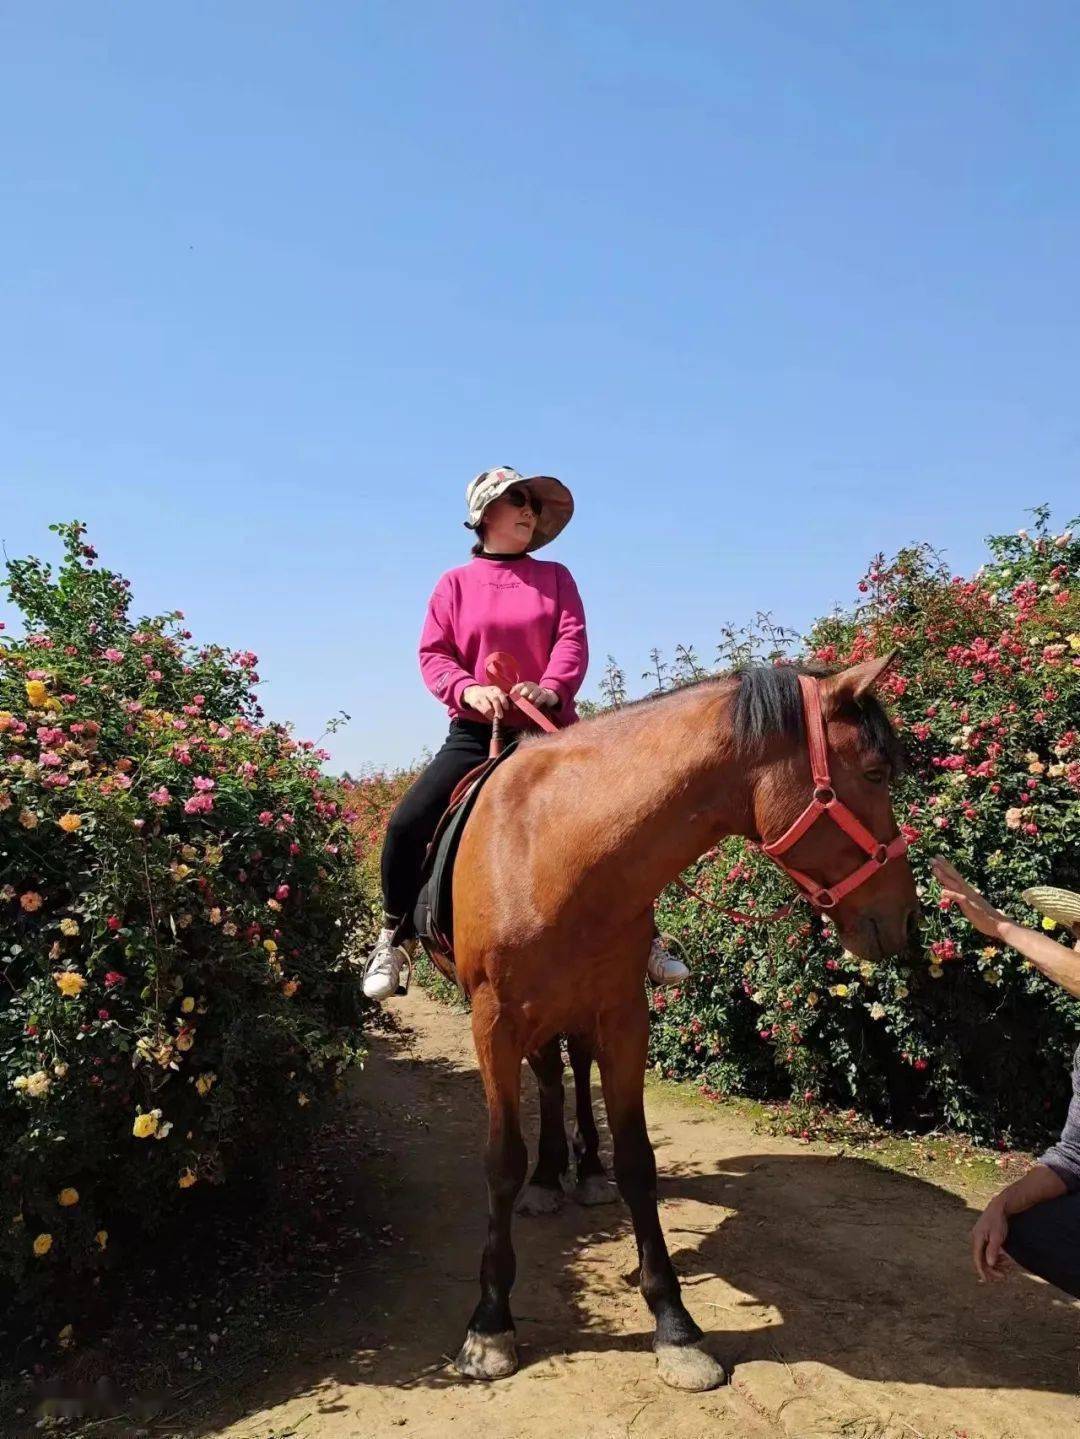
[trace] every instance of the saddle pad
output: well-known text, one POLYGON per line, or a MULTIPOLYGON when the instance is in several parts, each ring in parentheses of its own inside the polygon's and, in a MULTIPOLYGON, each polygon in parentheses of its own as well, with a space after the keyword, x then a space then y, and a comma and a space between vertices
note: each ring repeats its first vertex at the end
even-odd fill
POLYGON ((425 857, 421 872, 421 887, 413 917, 413 925, 418 936, 452 958, 453 926, 453 908, 452 889, 453 869, 462 833, 482 788, 492 773, 517 748, 514 740, 498 756, 485 762, 464 779, 455 791, 455 800, 441 818, 425 857))

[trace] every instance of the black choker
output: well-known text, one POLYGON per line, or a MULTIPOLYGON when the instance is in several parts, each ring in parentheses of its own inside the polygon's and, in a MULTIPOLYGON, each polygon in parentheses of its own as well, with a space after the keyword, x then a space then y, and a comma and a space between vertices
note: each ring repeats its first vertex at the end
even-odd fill
POLYGON ((475 557, 483 559, 495 561, 511 561, 521 559, 527 557, 526 552, 512 553, 498 553, 482 551, 475 557))

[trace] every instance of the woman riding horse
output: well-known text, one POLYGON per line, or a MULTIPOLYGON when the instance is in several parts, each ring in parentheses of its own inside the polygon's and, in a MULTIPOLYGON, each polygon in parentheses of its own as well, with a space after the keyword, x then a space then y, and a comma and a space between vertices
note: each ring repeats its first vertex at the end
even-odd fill
MULTIPOLYGON (((508 466, 482 472, 467 486, 468 527, 477 533, 472 562, 444 573, 430 598, 420 643, 420 668, 426 686, 450 710, 450 730, 442 748, 399 803, 390 820, 381 856, 383 926, 365 966, 363 988, 368 999, 384 1000, 396 993, 407 950, 393 938, 408 930, 425 850, 459 780, 488 757, 494 720, 519 731, 528 721, 511 701, 516 695, 553 714, 562 728, 578 719, 573 701, 584 678, 588 657, 584 612, 577 587, 565 565, 533 559, 531 554, 557 537, 573 515, 574 503, 569 488, 550 476, 524 477, 508 466), (485 675, 485 658, 494 650, 513 654, 523 678, 511 687, 510 698, 485 675)), ((685 966, 668 954, 657 937, 649 957, 648 974, 655 984, 675 984, 689 975, 685 966)))

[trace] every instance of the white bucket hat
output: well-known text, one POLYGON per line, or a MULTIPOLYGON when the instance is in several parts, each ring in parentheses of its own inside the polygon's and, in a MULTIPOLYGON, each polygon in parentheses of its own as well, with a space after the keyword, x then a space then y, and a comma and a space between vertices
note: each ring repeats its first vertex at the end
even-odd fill
POLYGON ((466 490, 468 516, 465 527, 478 530, 485 509, 508 489, 518 485, 532 492, 541 503, 542 509, 537 521, 532 540, 527 549, 531 552, 551 542, 565 527, 573 515, 574 503, 570 490, 557 479, 549 476, 524 477, 511 467, 504 466, 484 471, 472 480, 466 490))

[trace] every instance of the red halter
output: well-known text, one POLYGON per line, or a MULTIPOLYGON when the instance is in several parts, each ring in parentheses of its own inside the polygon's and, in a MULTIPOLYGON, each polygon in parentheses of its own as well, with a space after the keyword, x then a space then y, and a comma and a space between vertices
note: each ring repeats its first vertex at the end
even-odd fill
POLYGON ((901 834, 887 844, 880 842, 837 796, 832 786, 824 724, 822 716, 819 683, 814 677, 800 674, 798 678, 801 690, 814 792, 811 801, 787 831, 776 840, 761 847, 806 893, 811 903, 824 910, 831 909, 889 862, 904 855, 909 847, 901 834), (822 887, 803 873, 786 864, 781 858, 823 815, 827 815, 868 855, 868 859, 847 877, 828 887, 822 887))

